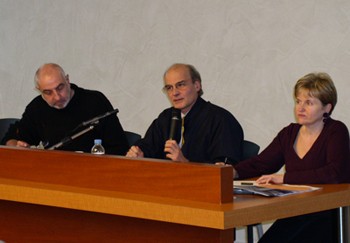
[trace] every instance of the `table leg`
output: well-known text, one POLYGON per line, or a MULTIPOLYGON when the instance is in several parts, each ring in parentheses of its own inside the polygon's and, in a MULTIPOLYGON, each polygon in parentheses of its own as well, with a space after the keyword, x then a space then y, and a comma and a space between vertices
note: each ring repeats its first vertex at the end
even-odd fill
POLYGON ((350 219, 350 207, 348 206, 346 207, 340 207, 339 210, 339 219, 338 223, 339 231, 339 242, 342 243, 349 243, 350 241, 350 231, 349 227, 350 227, 349 221, 350 219))

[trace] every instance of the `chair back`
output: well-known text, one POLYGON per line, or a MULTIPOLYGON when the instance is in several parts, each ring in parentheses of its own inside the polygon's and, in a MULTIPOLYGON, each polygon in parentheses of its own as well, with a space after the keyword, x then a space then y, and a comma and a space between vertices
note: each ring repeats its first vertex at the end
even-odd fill
POLYGON ((1 142, 9 128, 12 123, 13 125, 16 121, 20 121, 19 120, 18 118, 3 118, 1 119, 0 120, 0 142, 1 142))
POLYGON ((243 155, 242 160, 244 160, 252 157, 258 155, 260 148, 260 146, 253 142, 246 140, 244 140, 243 143, 243 155))
POLYGON ((125 134, 127 138, 129 145, 130 146, 134 145, 134 144, 137 140, 141 139, 141 135, 130 131, 125 131, 125 134))

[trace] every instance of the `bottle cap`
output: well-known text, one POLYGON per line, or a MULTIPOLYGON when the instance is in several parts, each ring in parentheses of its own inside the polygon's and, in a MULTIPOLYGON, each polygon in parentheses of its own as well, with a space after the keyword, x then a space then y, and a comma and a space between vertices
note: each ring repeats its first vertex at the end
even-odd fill
POLYGON ((94 142, 94 144, 101 144, 102 142, 102 140, 100 139, 95 139, 94 142))

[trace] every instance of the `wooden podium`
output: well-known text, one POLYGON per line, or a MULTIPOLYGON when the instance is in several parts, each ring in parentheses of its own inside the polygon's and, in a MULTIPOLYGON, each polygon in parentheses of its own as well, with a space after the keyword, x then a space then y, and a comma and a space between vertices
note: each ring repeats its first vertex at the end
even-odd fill
POLYGON ((232 205, 232 168, 228 166, 218 166, 193 163, 182 163, 151 159, 130 159, 122 156, 96 155, 59 151, 50 151, 31 149, 22 149, 0 146, 0 239, 8 243, 17 242, 207 242, 233 242, 233 227, 228 228, 225 221, 225 212, 223 205, 232 205))

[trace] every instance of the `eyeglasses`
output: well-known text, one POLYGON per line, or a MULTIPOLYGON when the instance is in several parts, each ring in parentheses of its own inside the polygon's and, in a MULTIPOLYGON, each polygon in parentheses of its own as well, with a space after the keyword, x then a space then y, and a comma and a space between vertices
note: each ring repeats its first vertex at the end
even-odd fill
POLYGON ((182 91, 180 90, 185 90, 188 85, 188 82, 184 80, 181 81, 174 84, 176 85, 166 85, 162 88, 163 92, 168 93, 168 94, 171 93, 174 89, 178 90, 182 91))

